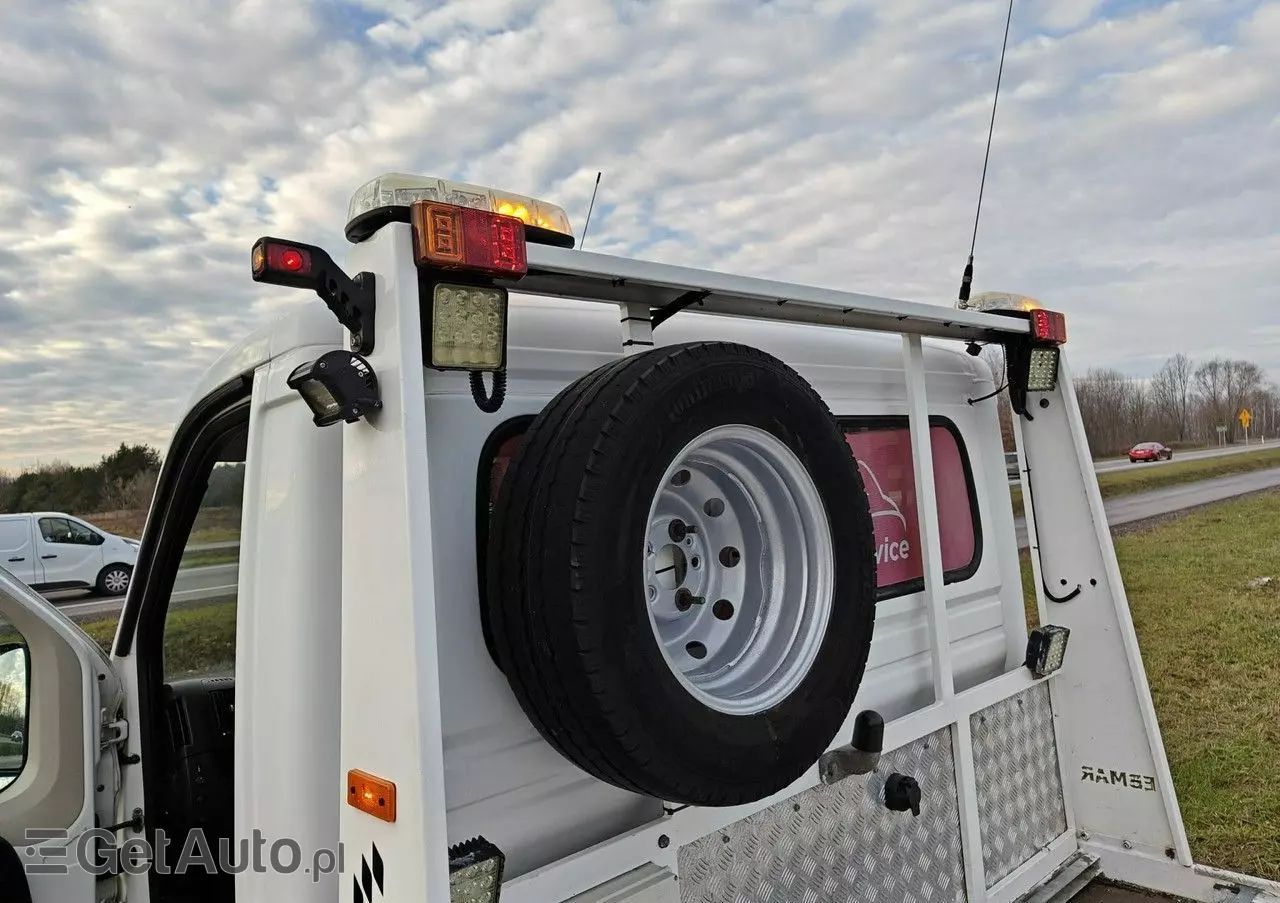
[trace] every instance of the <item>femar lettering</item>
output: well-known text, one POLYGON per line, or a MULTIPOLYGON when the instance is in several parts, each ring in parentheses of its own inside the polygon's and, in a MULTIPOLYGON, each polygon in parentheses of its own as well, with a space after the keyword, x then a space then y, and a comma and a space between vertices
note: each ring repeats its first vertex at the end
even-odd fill
POLYGON ((1154 792, 1157 788, 1157 783, 1153 776, 1115 770, 1102 767, 1085 765, 1081 767, 1081 781, 1105 784, 1143 791, 1154 792))

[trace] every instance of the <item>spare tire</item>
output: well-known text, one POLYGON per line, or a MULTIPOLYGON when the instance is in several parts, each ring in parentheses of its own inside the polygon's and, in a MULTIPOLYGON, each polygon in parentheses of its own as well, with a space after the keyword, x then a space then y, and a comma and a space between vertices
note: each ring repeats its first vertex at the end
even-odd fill
POLYGON ((756 349, 730 343, 698 342, 659 348, 604 365, 561 391, 531 424, 498 490, 488 536, 485 604, 494 654, 523 710, 547 742, 589 774, 622 788, 679 804, 714 806, 750 803, 785 788, 816 762, 847 718, 863 675, 872 638, 876 593, 873 529, 866 492, 850 449, 828 408, 803 378, 782 362, 756 349))

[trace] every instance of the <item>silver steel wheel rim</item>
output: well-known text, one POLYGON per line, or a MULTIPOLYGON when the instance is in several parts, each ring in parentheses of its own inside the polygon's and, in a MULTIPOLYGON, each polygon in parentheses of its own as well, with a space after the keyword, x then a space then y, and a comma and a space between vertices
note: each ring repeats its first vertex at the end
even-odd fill
POLYGON ((122 591, 127 587, 128 581, 128 573, 118 569, 113 569, 107 573, 104 579, 105 586, 109 591, 116 592, 122 591))
POLYGON ((650 623, 667 665, 689 693, 709 708, 732 715, 751 715, 772 708, 792 694, 808 674, 819 652, 830 617, 834 587, 834 556, 829 524, 821 495, 802 462, 783 442, 764 430, 744 425, 728 425, 706 431, 681 450, 664 474, 650 507, 643 555, 645 591, 650 623))

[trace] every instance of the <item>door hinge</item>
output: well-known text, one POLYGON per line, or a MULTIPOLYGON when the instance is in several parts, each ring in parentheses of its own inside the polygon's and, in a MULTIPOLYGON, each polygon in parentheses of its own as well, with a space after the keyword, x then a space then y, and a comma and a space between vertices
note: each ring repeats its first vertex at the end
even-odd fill
POLYGON ((108 722, 104 720, 101 730, 100 749, 104 751, 113 746, 122 746, 129 737, 128 721, 120 720, 108 722))
POLYGON ((101 830, 113 833, 123 829, 128 828, 135 833, 140 833, 144 827, 143 809, 139 808, 135 808, 129 820, 118 824, 103 827, 101 830))

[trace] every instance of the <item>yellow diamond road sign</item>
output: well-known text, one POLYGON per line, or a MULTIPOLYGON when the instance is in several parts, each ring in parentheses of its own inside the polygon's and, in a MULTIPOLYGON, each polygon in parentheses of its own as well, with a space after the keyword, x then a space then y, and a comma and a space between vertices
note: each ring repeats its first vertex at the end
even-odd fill
POLYGON ((1242 409, 1239 414, 1239 421, 1244 428, 1248 429, 1252 420, 1251 412, 1247 409, 1242 409))

